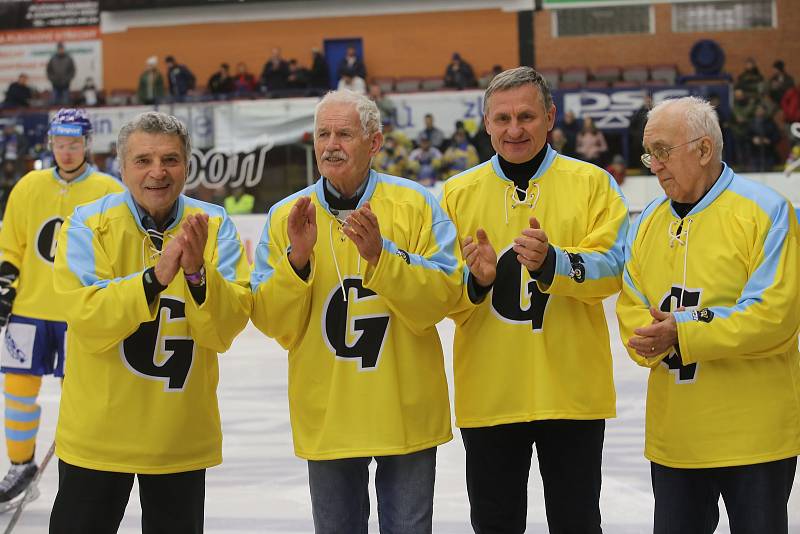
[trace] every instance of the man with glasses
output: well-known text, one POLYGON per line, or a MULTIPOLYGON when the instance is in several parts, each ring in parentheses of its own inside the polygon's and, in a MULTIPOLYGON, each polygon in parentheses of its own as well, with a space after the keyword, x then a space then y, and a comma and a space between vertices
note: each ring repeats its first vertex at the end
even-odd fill
POLYGON ((706 102, 692 96, 659 103, 651 112, 644 132, 642 161, 656 174, 665 194, 648 205, 628 233, 623 289, 617 304, 620 332, 632 360, 649 369, 645 455, 651 462, 656 534, 713 533, 718 522, 720 494, 725 501, 732 533, 788 533, 787 506, 800 450, 800 359, 797 336, 800 325, 798 223, 790 203, 772 189, 736 174, 721 160, 723 141, 715 110, 706 102))

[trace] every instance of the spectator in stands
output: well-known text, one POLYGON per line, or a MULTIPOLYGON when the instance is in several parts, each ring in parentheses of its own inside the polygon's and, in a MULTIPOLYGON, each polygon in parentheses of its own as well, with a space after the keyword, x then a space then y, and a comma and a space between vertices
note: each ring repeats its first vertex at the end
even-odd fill
POLYGON ((14 186, 19 180, 21 178, 22 174, 17 168, 13 161, 6 161, 2 163, 0 174, 0 220, 3 217, 10 193, 14 186))
POLYGON ((101 104, 99 94, 92 77, 87 77, 83 86, 81 89, 81 101, 84 106, 92 107, 101 104))
POLYGON ((359 76, 351 74, 350 72, 345 72, 341 77, 336 88, 339 90, 348 90, 361 95, 366 95, 366 84, 363 78, 359 76))
POLYGON ((271 55, 265 64, 262 71, 260 82, 262 89, 270 92, 283 90, 287 88, 289 72, 289 66, 287 61, 282 57, 280 48, 276 47, 272 49, 271 55))
POLYGON ((167 68, 169 93, 171 97, 177 101, 183 101, 190 90, 194 89, 196 85, 196 79, 194 75, 187 66, 178 63, 172 55, 165 57, 165 61, 167 68))
POLYGON ((103 167, 103 172, 121 180, 121 170, 116 141, 109 144, 109 153, 106 158, 103 167))
POLYGON ((310 84, 311 88, 322 89, 326 90, 330 88, 330 83, 328 67, 324 54, 319 48, 314 47, 312 50, 312 64, 310 72, 310 84))
POLYGON ((237 186, 231 192, 231 194, 224 199, 224 207, 229 215, 246 214, 251 214, 254 208, 255 200, 254 196, 246 192, 245 188, 242 186, 237 186))
POLYGON ((352 76, 357 76, 366 79, 366 71, 364 63, 357 55, 356 48, 351 46, 347 48, 345 57, 341 61, 338 68, 338 73, 339 77, 343 77, 346 73, 352 76))
POLYGON ((563 154, 563 150, 567 143, 567 139, 562 129, 557 127, 550 131, 550 137, 549 142, 552 148, 557 152, 563 154))
POLYGON ((625 180, 627 169, 625 158, 621 155, 617 154, 612 158, 612 162, 606 169, 609 174, 611 174, 617 183, 617 184, 621 186, 625 180))
POLYGON ((52 55, 48 62, 46 70, 48 79, 52 85, 51 103, 55 105, 68 105, 70 102, 70 97, 69 90, 72 79, 75 77, 76 71, 73 59, 66 51, 63 42, 58 42, 56 53, 52 55))
POLYGON ((764 79, 757 66, 753 58, 747 58, 745 62, 745 70, 738 76, 734 88, 743 90, 748 97, 753 98, 757 97, 761 91, 764 79))
POLYGON ((733 153, 734 144, 730 128, 731 117, 730 116, 730 110, 726 110, 720 106, 721 102, 719 95, 714 91, 708 95, 708 102, 715 111, 719 123, 723 138, 723 161, 732 162, 735 157, 733 153))
POLYGON ((642 142, 644 129, 647 121, 647 116, 653 104, 651 94, 644 93, 642 97, 642 105, 635 111, 630 120, 629 133, 629 161, 632 167, 637 167, 642 165, 640 158, 643 152, 642 142))
POLYGON ((489 83, 490 81, 505 70, 501 65, 497 64, 495 64, 492 68, 490 75, 489 83))
POLYGON ((491 137, 486 130, 484 120, 480 120, 478 123, 478 127, 476 133, 470 137, 470 142, 476 149, 479 158, 479 162, 483 162, 487 161, 495 154, 495 150, 491 142, 491 137))
POLYGON ((433 147, 439 149, 440 151, 444 149, 445 139, 443 131, 434 125, 434 118, 431 113, 427 113, 424 117, 425 126, 419 135, 421 140, 423 135, 427 136, 433 147))
POLYGON ((28 77, 25 73, 21 73, 19 76, 17 81, 11 83, 7 89, 3 106, 5 108, 20 108, 29 107, 31 98, 33 97, 33 90, 28 85, 28 77))
POLYGON ((780 102, 783 113, 784 120, 788 126, 796 122, 800 122, 800 82, 798 84, 788 89, 784 94, 780 102))
POLYGON ((4 125, 0 137, 0 162, 3 164, 9 163, 13 164, 20 177, 26 171, 24 162, 28 153, 29 143, 27 137, 22 129, 18 129, 14 123, 9 122, 4 125))
POLYGON ((393 101, 386 96, 383 92, 380 85, 376 83, 372 83, 369 87, 369 91, 368 96, 377 106, 383 119, 391 119, 393 123, 397 121, 396 110, 396 106, 393 101))
POLYGON ((290 59, 288 63, 288 67, 287 88, 296 91, 307 89, 309 86, 309 82, 310 74, 309 70, 299 65, 296 59, 290 59))
POLYGON ((372 168, 379 172, 396 176, 407 177, 409 164, 408 153, 403 146, 398 143, 396 139, 391 137, 385 139, 382 147, 373 160, 372 168))
POLYGON ((235 90, 232 76, 231 78, 229 64, 225 63, 222 63, 219 69, 209 78, 207 86, 209 93, 216 99, 225 98, 235 90))
POLYGON ((800 164, 800 143, 798 143, 793 146, 789 152, 785 165, 784 171, 788 177, 800 164))
POLYGON ((441 167, 443 155, 440 150, 433 146, 431 138, 427 133, 423 131, 418 138, 419 147, 413 150, 409 156, 409 177, 414 180, 428 187, 433 186, 439 177, 439 171, 441 167))
POLYGON ((237 72, 233 79, 234 88, 237 95, 246 95, 255 92, 257 87, 257 83, 253 74, 248 72, 246 64, 240 61, 237 65, 237 72))
POLYGON ((592 119, 589 115, 583 118, 583 127, 577 138, 576 151, 579 157, 585 161, 592 163, 598 166, 603 166, 603 160, 608 149, 608 146, 603 133, 596 128, 592 119))
POLYGON ((477 83, 472 66, 461 58, 460 53, 454 53, 451 60, 446 69, 444 80, 445 87, 461 89, 476 87, 477 83))
POLYGON ((464 171, 474 166, 479 163, 479 159, 477 151, 473 145, 469 142, 467 133, 465 129, 462 127, 457 129, 453 136, 452 142, 443 155, 444 178, 448 178, 464 171))
POLYGON ((155 56, 151 56, 146 61, 146 68, 140 76, 138 86, 137 95, 139 104, 154 105, 165 96, 165 88, 164 79, 157 67, 159 59, 155 56))
POLYGON ((0 161, 4 163, 8 161, 13 161, 21 173, 24 169, 23 161, 28 154, 28 139, 22 127, 18 129, 16 124, 12 122, 8 122, 3 126, 3 130, 0 134, 0 161))
POLYGON ((782 98, 786 91, 792 88, 795 84, 794 78, 785 71, 785 64, 782 60, 778 60, 773 63, 773 73, 768 82, 768 92, 775 103, 780 103, 782 98))
POLYGON ((395 128, 395 124, 391 117, 387 117, 381 116, 382 127, 382 131, 384 139, 392 139, 408 153, 413 148, 413 144, 409 138, 401 131, 395 128))
POLYGON ((760 104, 755 107, 755 113, 753 118, 748 125, 748 137, 751 143, 751 161, 750 168, 759 172, 770 171, 776 162, 776 155, 775 146, 780 139, 780 132, 772 117, 768 115, 764 106, 760 104))
POLYGON ((576 148, 577 144, 577 137, 582 128, 581 121, 578 121, 574 112, 568 109, 564 114, 562 122, 557 126, 564 132, 567 142, 564 146, 564 151, 560 153, 566 156, 573 157, 577 156, 576 148))
POLYGON ((755 109, 751 100, 742 89, 735 89, 731 113, 731 118, 729 127, 734 146, 734 161, 740 170, 744 170, 746 166, 750 164, 750 150, 751 144, 748 135, 748 127, 755 113, 755 109))

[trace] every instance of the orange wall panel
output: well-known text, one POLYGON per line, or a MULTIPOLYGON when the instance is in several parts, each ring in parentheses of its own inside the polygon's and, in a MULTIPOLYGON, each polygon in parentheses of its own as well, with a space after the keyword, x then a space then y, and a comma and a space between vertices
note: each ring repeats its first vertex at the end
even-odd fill
POLYGON ((536 14, 534 22, 536 65, 543 68, 562 68, 576 66, 596 67, 606 65, 643 65, 676 64, 681 74, 694 74, 689 55, 692 45, 700 39, 714 39, 725 51, 726 61, 724 69, 735 77, 741 72, 746 58, 753 56, 766 79, 772 74, 771 64, 777 59, 784 59, 787 71, 798 79, 800 74, 800 11, 789 4, 796 4, 797 0, 776 0, 778 28, 702 33, 672 33, 672 6, 668 4, 655 4, 656 34, 633 34, 613 36, 571 37, 553 38, 552 31, 554 13, 550 11, 541 11, 536 14))
POLYGON ((301 65, 310 66, 312 46, 321 47, 325 39, 361 37, 363 41, 368 77, 442 76, 452 53, 458 51, 474 68, 478 77, 497 63, 507 67, 517 65, 519 56, 516 14, 493 10, 424 13, 357 17, 204 24, 169 27, 136 28, 123 32, 102 35, 104 62, 104 85, 107 90, 135 88, 147 57, 158 54, 163 73, 163 58, 171 53, 197 75, 198 86, 203 86, 220 63, 227 62, 233 69, 238 61, 244 61, 252 73, 258 76, 273 47, 280 46, 285 59, 296 58, 301 65))

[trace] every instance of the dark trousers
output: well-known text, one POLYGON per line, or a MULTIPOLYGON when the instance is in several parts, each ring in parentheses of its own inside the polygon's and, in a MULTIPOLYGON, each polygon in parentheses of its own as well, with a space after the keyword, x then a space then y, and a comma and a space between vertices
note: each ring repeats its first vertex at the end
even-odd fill
POLYGON ((720 496, 724 499, 732 534, 786 534, 788 530, 788 517, 787 508, 796 468, 797 458, 793 457, 788 459, 766 463, 729 467, 701 469, 689 469, 671 468, 651 462, 651 474, 655 500, 654 534, 713 534, 720 518, 718 504, 720 496))
POLYGON ((75 466, 59 460, 59 486, 50 519, 50 534, 112 534, 117 532, 125 511, 133 484, 134 476, 138 477, 140 498, 142 510, 142 534, 199 534, 203 532, 205 484, 205 469, 180 473, 159 475, 148 475, 98 471, 75 466))
POLYGON ((550 534, 596 534, 602 532, 599 504, 601 485, 601 463, 605 424, 605 420, 550 420, 476 428, 462 428, 461 432, 466 451, 466 473, 472 525, 476 534, 514 534, 524 532, 526 527, 528 478, 532 459, 532 445, 536 445, 539 467, 543 482, 545 505, 550 534))

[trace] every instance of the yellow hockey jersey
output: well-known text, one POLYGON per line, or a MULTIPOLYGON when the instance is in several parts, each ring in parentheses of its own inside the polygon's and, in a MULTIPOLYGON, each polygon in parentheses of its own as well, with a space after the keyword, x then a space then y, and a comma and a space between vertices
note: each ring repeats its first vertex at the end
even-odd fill
POLYGON ((684 219, 679 219, 665 195, 648 205, 628 234, 623 288, 617 306, 621 337, 626 344, 635 329, 651 324, 650 306, 674 313, 678 329, 678 346, 657 358, 645 359, 628 350, 633 361, 651 368, 648 384, 645 457, 656 463, 677 468, 706 468, 762 463, 800 454, 800 364, 797 333, 800 323, 798 225, 791 203, 769 188, 741 177, 726 166, 716 183, 684 219), (682 305, 687 311, 674 311, 682 305))
POLYGON ((467 236, 475 236, 477 228, 484 228, 498 256, 497 277, 490 294, 476 306, 465 299, 452 316, 456 323, 454 362, 456 424, 461 427, 480 427, 548 419, 601 419, 615 416, 615 396, 609 340, 602 299, 619 291, 623 259, 623 245, 628 225, 627 203, 613 178, 599 167, 557 154, 549 145, 543 163, 529 182, 526 199, 519 200, 513 182, 505 176, 496 157, 446 181, 440 202, 455 224, 461 242, 467 236), (528 270, 521 266, 511 246, 529 224, 529 217, 536 216, 556 253, 555 277, 549 287, 532 280, 528 270))
POLYGON ((8 261, 20 270, 17 293, 12 310, 14 314, 37 319, 56 321, 65 321, 64 304, 53 295, 53 269, 56 241, 63 222, 73 211, 76 206, 93 201, 108 194, 123 191, 124 187, 119 181, 109 175, 99 172, 94 166, 88 165, 84 173, 68 183, 59 178, 54 168, 29 172, 12 188, 0 231, 0 261, 8 261))
POLYGON ((248 320, 252 302, 247 258, 235 227, 222 208, 180 195, 176 220, 164 233, 164 247, 180 231, 180 223, 189 214, 205 213, 209 215, 208 239, 204 253, 207 282, 205 302, 199 306, 192 296, 181 270, 151 306, 145 298, 142 272, 156 263, 154 250, 140 222, 132 196, 128 192, 108 196, 75 210, 59 236, 55 266, 55 289, 64 299, 68 326, 66 369, 56 436, 56 454, 67 463, 96 470, 150 474, 174 473, 209 467, 221 463, 221 427, 217 403, 218 353, 225 352, 248 320))
POLYGON ((452 439, 448 393, 441 344, 435 325, 457 302, 462 292, 462 278, 455 229, 430 193, 412 181, 371 171, 359 206, 368 201, 379 222, 384 246, 376 267, 361 259, 355 246, 342 232, 325 199, 323 179, 271 207, 258 247, 251 286, 255 294, 253 324, 289 351, 289 402, 295 452, 300 457, 314 460, 404 454, 435 446, 452 439), (288 262, 287 218, 292 207, 300 196, 310 196, 316 208, 318 235, 311 259, 311 274, 304 282, 288 262))

